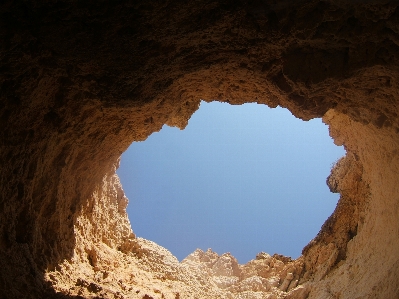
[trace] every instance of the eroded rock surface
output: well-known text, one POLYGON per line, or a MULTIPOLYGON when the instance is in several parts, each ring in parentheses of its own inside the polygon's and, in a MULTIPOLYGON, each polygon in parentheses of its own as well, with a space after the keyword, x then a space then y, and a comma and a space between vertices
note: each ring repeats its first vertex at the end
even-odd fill
POLYGON ((90 298, 236 298, 399 298, 399 292, 399 143, 399 2, 386 0, 354 1, 331 0, 327 1, 127 1, 99 2, 71 1, 9 1, 0 3, 0 292, 3 298, 81 297, 90 298), (322 116, 336 143, 344 145, 348 155, 338 162, 327 182, 332 191, 341 193, 341 197, 336 209, 296 261, 264 254, 245 265, 238 265, 231 255, 197 251, 180 264, 167 250, 151 242, 135 237, 125 213, 127 201, 115 173, 119 157, 133 141, 143 140, 166 124, 184 128, 193 112, 198 108, 200 99, 224 101, 235 105, 249 102, 286 107, 296 116, 305 120, 322 116))

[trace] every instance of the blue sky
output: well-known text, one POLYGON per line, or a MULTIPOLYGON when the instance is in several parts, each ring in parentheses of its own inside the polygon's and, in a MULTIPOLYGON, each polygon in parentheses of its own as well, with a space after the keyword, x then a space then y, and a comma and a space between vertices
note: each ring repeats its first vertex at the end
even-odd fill
POLYGON ((127 211, 134 231, 137 236, 151 240, 169 249, 180 261, 198 247, 204 250, 211 248, 220 254, 230 251, 242 264, 254 258, 258 252, 278 253, 297 258, 301 253, 302 248, 317 234, 321 226, 335 208, 339 195, 330 193, 325 183, 332 164, 345 153, 343 148, 335 146, 328 134, 328 128, 319 118, 306 122, 295 118, 287 109, 279 108, 271 109, 265 105, 249 104, 237 106, 216 102, 208 103, 202 102, 199 110, 192 116, 185 130, 164 126, 160 132, 152 134, 145 142, 134 142, 122 156, 121 165, 117 172, 129 201, 127 211))

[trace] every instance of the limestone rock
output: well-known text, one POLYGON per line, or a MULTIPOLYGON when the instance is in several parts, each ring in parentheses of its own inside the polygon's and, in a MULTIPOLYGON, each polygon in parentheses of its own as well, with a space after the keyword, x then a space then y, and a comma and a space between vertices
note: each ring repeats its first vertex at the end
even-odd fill
POLYGON ((304 298, 398 298, 399 264, 399 181, 399 3, 391 0, 349 1, 334 0, 318 1, 170 1, 126 1, 92 2, 66 0, 28 1, 5 0, 0 7, 0 294, 5 298, 54 298, 79 296, 85 298, 304 298), (272 107, 283 106, 303 121, 322 116, 336 145, 344 145, 348 154, 336 164, 327 180, 331 191, 340 193, 340 199, 335 210, 297 260, 263 253, 245 265, 238 265, 232 255, 198 251, 181 263, 165 249, 151 242, 135 237, 125 211, 127 201, 115 172, 121 155, 133 141, 142 141, 166 124, 184 128, 199 105, 200 99, 238 104, 254 102, 272 107))

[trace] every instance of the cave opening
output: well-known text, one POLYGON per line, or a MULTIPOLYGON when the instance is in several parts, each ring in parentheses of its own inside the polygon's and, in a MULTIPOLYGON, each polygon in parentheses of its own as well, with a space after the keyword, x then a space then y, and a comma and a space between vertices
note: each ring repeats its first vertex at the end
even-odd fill
MULTIPOLYGON (((1 165, 0 241, 1 257, 0 297, 15 298, 29 297, 34 298, 213 298, 399 298, 399 137, 399 66, 398 1, 203 1, 185 3, 173 1, 117 1, 95 5, 67 1, 8 2, 1 6, 2 25, 0 109, 2 133, 0 153, 1 165), (348 155, 332 171, 333 189, 341 194, 336 211, 325 223, 316 240, 306 247, 293 272, 289 263, 274 272, 278 277, 275 285, 265 283, 275 294, 259 294, 257 286, 244 283, 267 280, 268 275, 250 270, 265 260, 255 260, 228 289, 215 288, 214 281, 221 281, 220 276, 204 277, 202 267, 193 267, 188 270, 162 251, 134 238, 125 211, 125 200, 114 172, 118 159, 131 143, 145 138, 165 123, 184 127, 200 99, 226 99, 235 104, 253 101, 286 107, 295 115, 304 119, 323 116, 336 143, 344 145, 348 155), (285 288, 290 279, 298 282, 298 289, 285 288), (51 297, 44 294, 46 287, 52 287, 51 297), (204 280, 191 279, 191 272, 204 280)), ((141 222, 148 228, 157 214, 145 214, 141 222)), ((130 197, 130 207, 136 207, 140 199, 136 190, 130 197)), ((215 217, 225 218, 228 197, 215 217)), ((132 223, 136 234, 145 236, 141 231, 134 216, 132 223)), ((223 177, 231 179, 239 177, 232 171, 223 177)), ((261 250, 289 254, 263 246, 261 250)), ((163 225, 160 232, 177 230, 163 225)), ((230 229, 240 241, 239 230, 230 229)), ((179 247, 188 243, 172 240, 179 247)), ((287 215, 284 210, 271 216, 287 215)), ((256 229, 257 237, 266 230, 256 229)), ((301 222, 290 222, 295 229, 301 222)), ((242 218, 235 221, 244 228, 242 218)), ((176 253, 172 247, 157 241, 176 253)), ((238 256, 233 247, 229 251, 238 256)))
POLYGON ((242 264, 254 258, 258 252, 278 253, 296 258, 300 256, 302 248, 315 236, 324 222, 334 210, 340 195, 330 192, 325 182, 333 163, 344 154, 344 148, 335 146, 328 134, 328 127, 318 118, 306 122, 296 118, 286 109, 279 107, 275 109, 253 103, 240 106, 217 102, 202 102, 201 107, 191 118, 188 125, 183 131, 166 126, 158 133, 152 134, 145 142, 135 143, 123 154, 118 172, 126 194, 130 201, 127 210, 134 232, 139 236, 153 241, 168 248, 180 261, 197 248, 204 250, 211 248, 218 253, 231 252, 242 264))

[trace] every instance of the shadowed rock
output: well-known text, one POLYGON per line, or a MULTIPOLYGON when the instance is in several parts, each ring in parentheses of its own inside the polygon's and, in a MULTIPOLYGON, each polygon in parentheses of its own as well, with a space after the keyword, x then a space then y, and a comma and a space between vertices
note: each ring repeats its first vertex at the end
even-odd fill
POLYGON ((0 293, 5 298, 220 298, 257 298, 264 295, 272 298, 398 298, 399 264, 398 218, 399 92, 399 10, 397 1, 293 1, 131 1, 95 2, 65 1, 5 1, 0 6, 0 293), (208 257, 222 260, 209 274, 179 262, 167 250, 151 242, 135 238, 125 211, 127 201, 115 172, 119 157, 133 141, 143 140, 166 124, 184 128, 201 100, 217 100, 235 104, 250 102, 288 108, 295 116, 305 120, 322 116, 336 144, 345 146, 348 155, 337 164, 328 180, 331 190, 342 194, 336 210, 327 220, 316 237, 304 248, 302 257, 295 261, 276 255, 259 258, 239 266, 230 255, 208 257))

